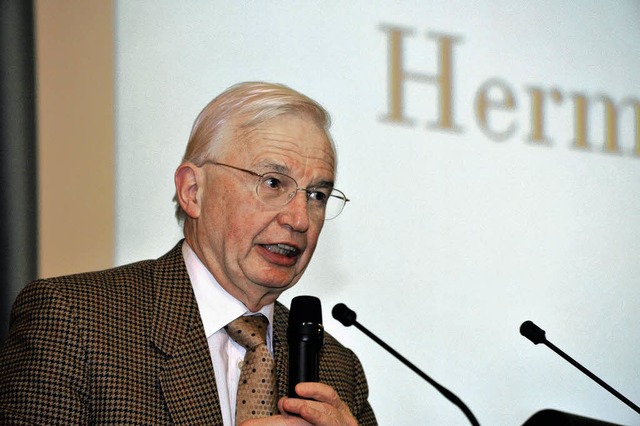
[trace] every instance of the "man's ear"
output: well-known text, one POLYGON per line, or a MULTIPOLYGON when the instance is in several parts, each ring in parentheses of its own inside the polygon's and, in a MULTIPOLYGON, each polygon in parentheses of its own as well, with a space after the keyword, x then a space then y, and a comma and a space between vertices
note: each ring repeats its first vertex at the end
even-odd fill
POLYGON ((202 205, 203 176, 202 169, 191 163, 182 163, 177 169, 174 175, 174 179, 176 190, 177 200, 181 207, 188 216, 194 219, 200 216, 202 205))

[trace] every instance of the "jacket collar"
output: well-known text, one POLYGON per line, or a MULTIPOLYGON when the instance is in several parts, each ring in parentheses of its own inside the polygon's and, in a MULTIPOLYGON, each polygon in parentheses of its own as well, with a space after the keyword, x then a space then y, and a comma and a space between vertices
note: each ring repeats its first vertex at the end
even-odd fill
POLYGON ((156 261, 152 273, 154 300, 150 337, 151 341, 163 355, 159 363, 159 380, 167 406, 174 423, 179 424, 220 424, 222 421, 214 374, 208 345, 191 285, 181 252, 181 240, 170 252, 156 261))

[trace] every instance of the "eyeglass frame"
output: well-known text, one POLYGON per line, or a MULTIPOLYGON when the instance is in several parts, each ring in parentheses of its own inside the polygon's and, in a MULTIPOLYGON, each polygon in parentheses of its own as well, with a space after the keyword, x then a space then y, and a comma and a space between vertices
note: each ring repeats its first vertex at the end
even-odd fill
MULTIPOLYGON (((300 187, 294 178, 284 173, 272 171, 266 172, 261 174, 250 170, 209 159, 202 161, 202 165, 207 164, 222 166, 247 173, 258 178, 256 184, 255 191, 261 201, 267 203, 267 202, 260 198, 259 187, 263 177, 269 174, 275 174, 285 176, 293 181, 295 185, 295 191, 287 195, 289 200, 280 206, 283 207, 290 203, 295 198, 295 194, 299 191, 304 191, 308 199, 311 192, 308 187, 300 187)), ((324 220, 332 220, 338 217, 342 212, 347 203, 351 201, 344 193, 331 185, 331 191, 328 196, 343 199, 344 201, 341 208, 336 215, 327 219, 325 216, 324 220), (341 196, 332 195, 333 191, 338 192, 341 196)), ((328 197, 327 204, 329 199, 328 197)))

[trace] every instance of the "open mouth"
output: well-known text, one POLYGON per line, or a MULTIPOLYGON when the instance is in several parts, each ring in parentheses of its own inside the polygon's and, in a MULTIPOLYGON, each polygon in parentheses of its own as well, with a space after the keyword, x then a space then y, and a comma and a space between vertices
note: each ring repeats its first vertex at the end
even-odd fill
POLYGON ((295 247, 285 244, 270 244, 266 245, 261 245, 270 252, 276 254, 288 257, 293 257, 297 256, 301 251, 295 247))

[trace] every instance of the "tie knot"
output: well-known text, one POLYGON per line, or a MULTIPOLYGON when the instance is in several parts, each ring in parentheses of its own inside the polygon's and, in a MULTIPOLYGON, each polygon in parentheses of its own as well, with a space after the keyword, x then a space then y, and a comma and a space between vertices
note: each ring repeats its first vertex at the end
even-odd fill
POLYGON ((254 348, 256 346, 262 344, 266 344, 266 337, 268 322, 267 318, 262 315, 256 315, 254 316, 242 316, 229 323, 225 328, 230 337, 239 344, 248 349, 254 348))

